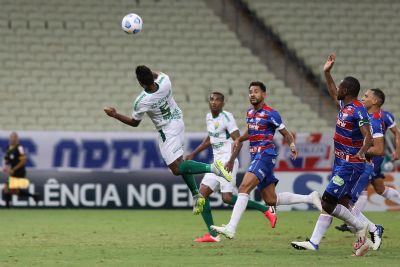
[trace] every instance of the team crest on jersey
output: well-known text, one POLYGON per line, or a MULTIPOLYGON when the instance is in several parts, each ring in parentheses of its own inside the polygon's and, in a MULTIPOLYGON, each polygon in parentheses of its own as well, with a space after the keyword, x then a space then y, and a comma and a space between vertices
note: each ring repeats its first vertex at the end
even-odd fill
POLYGON ((346 113, 345 113, 341 113, 339 117, 343 120, 344 120, 350 115, 346 113))
POLYGON ((214 123, 214 128, 215 130, 219 128, 219 122, 217 121, 215 122, 214 123))
POLYGON ((353 115, 354 111, 355 111, 354 107, 349 106, 343 109, 342 110, 341 115, 342 113, 342 118, 344 119, 348 117, 349 115, 353 115))
POLYGON ((263 111, 262 110, 259 114, 259 117, 262 118, 266 117, 266 113, 263 111))

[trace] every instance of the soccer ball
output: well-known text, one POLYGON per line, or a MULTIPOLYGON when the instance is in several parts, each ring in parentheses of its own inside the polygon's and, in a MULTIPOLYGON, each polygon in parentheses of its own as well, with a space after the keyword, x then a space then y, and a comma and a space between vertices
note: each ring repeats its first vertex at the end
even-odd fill
POLYGON ((127 15, 122 19, 122 21, 121 25, 124 32, 128 34, 137 34, 141 31, 143 26, 143 22, 140 16, 136 14, 132 13, 127 15))
POLYGON ((389 162, 384 163, 383 168, 385 172, 390 172, 394 170, 394 165, 391 161, 387 161, 389 162))

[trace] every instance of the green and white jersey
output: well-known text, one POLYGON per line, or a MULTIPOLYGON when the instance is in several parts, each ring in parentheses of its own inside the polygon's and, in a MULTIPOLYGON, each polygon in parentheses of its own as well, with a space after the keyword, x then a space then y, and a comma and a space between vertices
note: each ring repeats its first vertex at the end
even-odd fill
POLYGON ((172 93, 172 89, 171 82, 169 76, 164 73, 160 73, 155 81, 158 84, 159 88, 156 92, 152 93, 148 93, 143 90, 141 94, 136 98, 133 104, 133 108, 132 117, 136 120, 142 120, 144 114, 146 113, 150 118, 154 124, 157 130, 161 130, 164 126, 168 125, 171 120, 182 120, 183 118, 182 112, 178 106, 173 98, 172 93))
POLYGON ((214 159, 228 160, 231 154, 232 146, 233 141, 229 135, 238 129, 235 120, 231 113, 223 111, 214 119, 211 113, 207 113, 206 118, 207 129, 210 140, 213 150, 214 159))

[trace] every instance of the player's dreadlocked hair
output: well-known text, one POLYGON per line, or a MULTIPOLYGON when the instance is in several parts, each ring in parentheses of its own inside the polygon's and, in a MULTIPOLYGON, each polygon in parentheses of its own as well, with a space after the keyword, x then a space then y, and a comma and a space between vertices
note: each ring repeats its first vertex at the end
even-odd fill
POLYGON ((385 103, 385 95, 383 91, 381 89, 377 88, 372 88, 374 89, 369 89, 373 92, 374 96, 378 98, 379 100, 379 101, 378 105, 381 106, 385 103))
POLYGON ((360 85, 359 81, 355 78, 350 76, 348 76, 343 79, 343 85, 348 89, 348 93, 352 96, 357 98, 360 90, 360 85))
POLYGON ((144 65, 140 65, 136 67, 136 75, 138 80, 142 85, 149 86, 153 84, 154 83, 154 79, 152 71, 146 66, 144 65))

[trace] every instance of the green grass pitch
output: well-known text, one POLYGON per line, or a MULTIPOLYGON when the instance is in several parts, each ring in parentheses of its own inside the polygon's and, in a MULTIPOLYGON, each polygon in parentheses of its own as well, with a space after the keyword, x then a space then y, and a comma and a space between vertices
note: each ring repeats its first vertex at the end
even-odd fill
MULTIPOLYGON (((294 250, 290 245, 291 240, 302 240, 311 235, 318 212, 280 212, 277 227, 271 230, 268 221, 257 211, 247 211, 243 217, 234 240, 223 239, 220 243, 197 244, 192 240, 206 232, 200 216, 193 216, 190 210, 169 211, 161 210, 34 210, 15 209, 7 210, 1 209, 0 214, 0 266, 182 266, 353 266, 398 266, 400 259, 400 212, 365 213, 376 223, 382 223, 386 229, 381 250, 369 252, 365 257, 351 257, 351 247, 354 237, 349 234, 336 231, 333 226, 338 225, 339 221, 335 219, 322 243, 318 252, 294 250)), ((228 223, 230 210, 223 211, 213 211, 214 219, 216 224, 228 223)))

